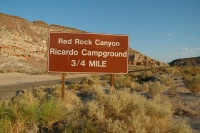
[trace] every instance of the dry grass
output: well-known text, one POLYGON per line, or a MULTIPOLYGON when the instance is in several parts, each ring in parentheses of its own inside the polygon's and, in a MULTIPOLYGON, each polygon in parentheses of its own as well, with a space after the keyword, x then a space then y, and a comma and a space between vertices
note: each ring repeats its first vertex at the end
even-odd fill
POLYGON ((115 75, 115 81, 114 86, 119 89, 120 87, 120 89, 123 88, 133 88, 134 87, 134 83, 132 83, 132 80, 130 76, 128 75, 115 75))
POLYGON ((194 110, 192 109, 188 106, 183 103, 184 102, 179 101, 177 103, 176 101, 173 105, 175 106, 173 107, 175 111, 174 112, 175 115, 186 116, 193 117, 198 115, 198 113, 194 110))
POLYGON ((166 87, 159 82, 157 81, 155 82, 150 82, 149 85, 149 94, 153 97, 160 96, 166 89, 166 87))
POLYGON ((180 128, 185 128, 188 132, 191 130, 186 123, 186 127, 180 127, 174 124, 174 121, 172 121, 173 110, 172 109, 172 103, 169 98, 161 96, 160 97, 156 97, 152 100, 148 100, 144 97, 136 93, 131 93, 127 89, 123 90, 113 91, 107 94, 102 90, 102 86, 98 84, 94 84, 90 87, 94 88, 90 90, 94 97, 94 99, 84 104, 80 100, 74 92, 70 91, 66 91, 66 96, 63 102, 58 94, 58 93, 61 86, 56 86, 49 92, 44 89, 46 95, 40 93, 43 87, 38 88, 40 91, 36 91, 35 88, 31 91, 33 92, 25 91, 21 92, 18 96, 11 101, 7 103, 3 101, 0 102, 0 130, 9 132, 13 133, 26 132, 63 132, 67 133, 72 132, 89 132, 87 133, 95 132, 111 132, 115 133, 120 132, 124 133, 128 132, 141 133, 150 133, 159 132, 165 133, 179 131, 184 130, 180 128))
MULTIPOLYGON (((152 100, 148 100, 145 98, 135 93, 132 94, 127 90, 116 91, 111 93, 112 94, 107 95, 103 93, 99 93, 96 99, 92 101, 87 104, 87 111, 86 115, 89 120, 95 125, 96 128, 102 132, 115 132, 113 133, 122 132, 144 133, 148 132, 150 133, 159 132, 165 133, 166 132, 173 131, 178 128, 174 126, 173 121, 171 121, 173 113, 171 101, 166 97, 157 97, 152 100)), ((187 127, 189 130, 187 131, 192 131, 187 127)), ((182 130, 181 128, 177 130, 182 130)))
POLYGON ((190 76, 195 76, 199 74, 200 74, 200 67, 178 67, 178 68, 181 72, 182 74, 190 76))
POLYGON ((168 78, 162 77, 162 82, 168 87, 172 87, 176 84, 175 83, 173 78, 168 78))
POLYGON ((188 77, 185 79, 186 83, 186 85, 188 88, 190 90, 194 93, 199 93, 200 91, 200 74, 192 77, 188 77))
MULTIPOLYGON (((180 103, 175 102, 163 94, 167 87, 171 86, 173 80, 165 79, 164 84, 158 81, 154 82, 149 82, 149 81, 140 83, 132 81, 133 77, 124 75, 119 75, 114 78, 120 83, 115 83, 116 90, 113 89, 105 93, 102 83, 99 76, 89 76, 79 84, 72 84, 67 86, 66 95, 64 100, 61 100, 60 85, 57 85, 50 90, 42 86, 34 88, 30 91, 22 91, 19 95, 8 102, 2 101, 0 103, 0 132, 4 131, 12 133, 27 132, 55 132, 74 133, 78 132, 93 133, 101 132, 110 133, 166 133, 183 133, 181 132, 189 133, 193 132, 191 128, 185 121, 174 120, 172 115, 178 115, 192 117, 198 114, 188 106, 180 102, 180 103), (154 98, 147 98, 139 94, 149 94, 154 98), (78 91, 86 95, 77 96, 76 91, 78 91), (130 92, 129 88, 132 88, 136 90, 140 90, 139 93, 135 90, 130 92), (90 98, 89 100, 83 99, 83 97, 90 98)), ((108 80, 108 77, 104 77, 103 80, 108 80)), ((152 75, 153 72, 147 75, 152 75)))

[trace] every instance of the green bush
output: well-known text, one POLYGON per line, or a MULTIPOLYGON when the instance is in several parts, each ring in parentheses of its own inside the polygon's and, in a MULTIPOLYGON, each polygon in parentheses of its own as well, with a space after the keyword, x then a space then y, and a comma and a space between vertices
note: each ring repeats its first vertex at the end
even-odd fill
POLYGON ((39 132, 39 128, 41 130, 46 129, 49 131, 53 131, 52 126, 53 124, 57 122, 65 119, 65 116, 70 115, 73 111, 75 112, 81 107, 81 102, 79 98, 72 92, 70 91, 66 91, 65 99, 61 101, 61 97, 54 96, 57 89, 62 89, 58 87, 60 86, 56 86, 56 89, 50 94, 44 90, 42 92, 42 87, 38 87, 39 91, 35 92, 37 88, 34 88, 34 94, 30 91, 25 90, 18 94, 18 95, 8 102, 1 101, 0 104, 0 132, 5 133, 9 132, 11 133, 30 132, 35 132, 35 133, 39 132), (45 96, 44 92, 46 92, 45 96), (42 95, 40 94, 38 93, 42 93, 42 95))
POLYGON ((44 127, 46 127, 50 132, 52 129, 52 124, 65 118, 67 110, 64 105, 63 102, 59 101, 58 103, 57 99, 56 101, 54 97, 50 97, 50 99, 45 99, 43 103, 42 102, 38 109, 37 114, 38 119, 43 126, 44 127))
POLYGON ((2 100, 0 102, 0 132, 7 132, 11 131, 12 127, 12 123, 11 120, 8 115, 9 110, 9 106, 8 103, 2 100))
MULTIPOLYGON (((33 125, 36 123, 37 123, 37 115, 36 117, 37 108, 39 105, 38 100, 36 99, 30 101, 30 99, 25 99, 21 98, 19 99, 15 99, 15 100, 8 103, 6 103, 2 104, 1 109, 0 118, 2 118, 1 121, 2 123, 2 121, 8 124, 6 125, 1 125, 1 127, 3 127, 8 126, 6 128, 8 132, 16 133, 25 131, 27 129, 26 127, 33 125)), ((2 130, 5 131, 2 128, 0 131, 2 130)))

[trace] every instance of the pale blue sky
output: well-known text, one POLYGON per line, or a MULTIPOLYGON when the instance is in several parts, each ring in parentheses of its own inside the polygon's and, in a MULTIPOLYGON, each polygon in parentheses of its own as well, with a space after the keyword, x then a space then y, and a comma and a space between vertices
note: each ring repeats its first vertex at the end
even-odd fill
POLYGON ((150 57, 161 61, 168 62, 178 58, 200 56, 200 0, 0 0, 0 12, 3 13, 21 17, 27 19, 28 21, 41 20, 49 24, 56 24, 75 28, 89 32, 116 34, 125 34, 129 35, 129 43, 130 47, 150 57))

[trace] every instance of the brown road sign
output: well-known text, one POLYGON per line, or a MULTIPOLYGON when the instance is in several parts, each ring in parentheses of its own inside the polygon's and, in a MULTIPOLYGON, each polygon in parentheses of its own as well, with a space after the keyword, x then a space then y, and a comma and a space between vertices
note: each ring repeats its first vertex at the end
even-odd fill
POLYGON ((128 73, 128 35, 99 34, 91 33, 76 33, 56 32, 50 32, 49 36, 48 57, 48 72, 73 73, 128 73))

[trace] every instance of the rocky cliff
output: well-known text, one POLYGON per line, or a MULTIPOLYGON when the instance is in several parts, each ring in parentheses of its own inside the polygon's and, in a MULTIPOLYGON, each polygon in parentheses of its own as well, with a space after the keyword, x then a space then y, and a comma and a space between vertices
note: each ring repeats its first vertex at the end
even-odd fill
MULTIPOLYGON (((49 25, 46 23, 42 21, 36 21, 30 22, 23 18, 17 16, 13 16, 5 14, 0 13, 0 70, 7 69, 24 70, 29 71, 46 70, 47 58, 47 47, 48 35, 49 31, 75 32, 85 32, 80 30, 73 28, 62 26, 57 25, 53 24, 54 25, 49 25)), ((129 59, 129 65, 132 66, 160 66, 165 65, 167 64, 152 59, 130 48, 129 51, 130 56, 129 59)))
POLYGON ((129 48, 129 66, 130 68, 136 66, 146 67, 161 66, 168 66, 166 63, 153 59, 139 52, 134 50, 131 48, 129 48))
POLYGON ((42 21, 36 21, 30 22, 25 19, 15 16, 8 15, 0 13, 0 69, 8 69, 33 70, 46 70, 47 59, 47 45, 48 35, 49 31, 53 31, 74 32, 83 32, 83 31, 76 29, 73 28, 56 25, 49 25, 42 21))
POLYGON ((189 58, 185 58, 173 60, 173 61, 168 64, 171 66, 200 66, 200 57, 193 57, 189 58))

